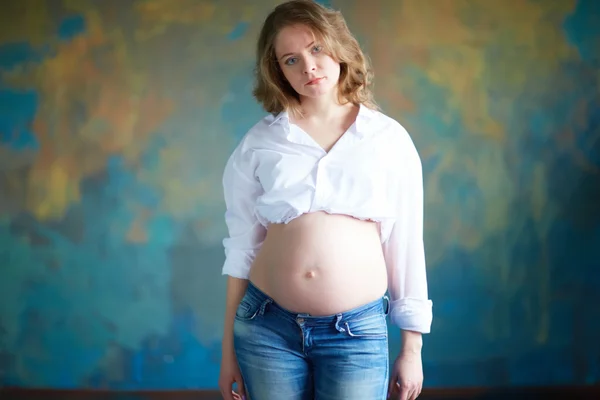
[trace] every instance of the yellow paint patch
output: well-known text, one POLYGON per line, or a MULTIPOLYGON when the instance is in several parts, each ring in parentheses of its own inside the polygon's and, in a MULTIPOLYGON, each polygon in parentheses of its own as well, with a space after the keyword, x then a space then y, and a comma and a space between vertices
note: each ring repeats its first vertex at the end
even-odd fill
POLYGON ((411 93, 419 93, 422 89, 412 82, 408 73, 412 67, 424 73, 432 83, 447 89, 447 112, 460 113, 467 129, 497 142, 505 140, 506 130, 503 121, 489 112, 492 95, 487 89, 498 87, 504 93, 519 93, 525 80, 532 74, 550 79, 559 69, 562 61, 573 57, 574 51, 566 41, 559 27, 563 17, 574 9, 576 1, 551 2, 536 2, 524 0, 509 0, 498 2, 463 0, 440 0, 434 1, 407 0, 397 3, 395 10, 384 15, 378 10, 384 8, 379 1, 373 1, 367 13, 361 12, 362 2, 354 2, 355 26, 371 35, 385 36, 391 40, 372 40, 371 56, 376 66, 376 82, 386 82, 386 88, 378 92, 379 96, 400 111, 411 111, 411 93), (405 93, 406 97, 399 97, 399 92, 405 93), (396 82, 397 91, 391 87, 396 82), (467 25, 466 20, 475 22, 467 25), (407 97, 409 101, 399 100, 407 97))
POLYGON ((170 0, 149 0, 142 2, 136 2, 135 8, 140 17, 141 23, 136 32, 136 37, 141 40, 145 40, 164 33, 168 28, 174 24, 184 24, 189 25, 196 24, 200 25, 213 19, 217 8, 216 2, 210 1, 205 1, 187 0, 179 1, 176 5, 170 0))
POLYGON ((55 28, 49 15, 47 7, 49 3, 45 0, 21 0, 19 1, 10 1, 2 2, 2 10, 0 13, 0 43, 21 42, 25 41, 34 47, 47 43, 49 35, 52 35, 55 28))
POLYGON ((136 218, 131 225, 126 237, 129 242, 134 243, 142 244, 148 242, 148 235, 145 226, 150 215, 147 211, 142 210, 137 214, 136 218))
POLYGON ((192 155, 182 148, 170 147, 161 152, 160 160, 161 170, 160 174, 162 178, 158 183, 162 188, 164 196, 163 202, 161 206, 164 211, 177 217, 182 217, 198 208, 199 204, 210 195, 211 187, 207 181, 198 178, 199 171, 191 173, 184 160, 188 160, 192 155))
POLYGON ((46 218, 60 218, 71 202, 79 200, 78 187, 82 179, 105 168, 107 158, 114 154, 122 154, 131 166, 136 163, 149 137, 173 109, 172 101, 165 100, 147 74, 140 73, 132 60, 134 54, 120 29, 105 30, 102 16, 93 8, 85 11, 86 33, 69 41, 57 43, 55 57, 46 59, 33 70, 16 69, 6 80, 16 88, 34 86, 43 100, 33 123, 33 129, 40 144, 40 152, 34 160, 29 178, 26 205, 42 220, 46 218))
POLYGON ((29 178, 28 199, 28 203, 33 212, 39 220, 56 219, 60 219, 64 214, 70 205, 80 200, 80 195, 78 187, 78 182, 72 180, 69 173, 69 169, 64 160, 57 160, 47 170, 33 169, 29 178))

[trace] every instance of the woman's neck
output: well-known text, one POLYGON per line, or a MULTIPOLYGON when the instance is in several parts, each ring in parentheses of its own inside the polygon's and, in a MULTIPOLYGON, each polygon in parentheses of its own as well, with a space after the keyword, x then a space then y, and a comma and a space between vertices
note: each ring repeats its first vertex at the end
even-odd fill
POLYGON ((323 96, 316 98, 301 98, 301 106, 304 119, 310 119, 314 120, 325 121, 337 118, 342 114, 344 114, 349 107, 353 107, 351 103, 340 103, 337 97, 337 93, 333 92, 331 96, 323 96))

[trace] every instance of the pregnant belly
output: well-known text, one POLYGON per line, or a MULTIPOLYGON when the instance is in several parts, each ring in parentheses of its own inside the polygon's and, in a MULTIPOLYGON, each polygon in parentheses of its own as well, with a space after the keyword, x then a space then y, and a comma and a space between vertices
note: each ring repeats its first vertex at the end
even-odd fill
POLYGON ((375 222, 358 220, 348 216, 318 212, 303 215, 287 224, 274 224, 269 227, 265 241, 251 269, 250 280, 283 307, 294 312, 309 313, 313 315, 327 315, 348 310, 382 297, 387 289, 387 275, 381 245, 378 226, 375 222))

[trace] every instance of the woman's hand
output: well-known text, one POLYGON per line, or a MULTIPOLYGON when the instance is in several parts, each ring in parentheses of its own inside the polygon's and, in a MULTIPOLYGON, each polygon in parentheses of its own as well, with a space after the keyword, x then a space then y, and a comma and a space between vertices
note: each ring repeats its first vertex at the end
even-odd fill
POLYGON ((395 360, 390 379, 388 391, 388 399, 395 400, 415 400, 421 393, 423 382, 423 371, 421 355, 421 335, 413 332, 403 332, 403 342, 401 351, 399 355, 395 360))
POLYGON ((223 350, 220 371, 220 375, 218 383, 220 390, 224 400, 245 400, 245 390, 243 381, 235 353, 232 351, 227 351, 223 350), (234 392, 232 388, 234 383, 237 383, 238 393, 234 392))

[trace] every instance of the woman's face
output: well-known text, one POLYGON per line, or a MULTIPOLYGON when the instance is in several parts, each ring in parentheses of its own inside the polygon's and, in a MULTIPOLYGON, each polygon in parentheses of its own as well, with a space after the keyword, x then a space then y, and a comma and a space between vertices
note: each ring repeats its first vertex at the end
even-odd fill
POLYGON ((302 25, 295 25, 284 28, 277 36, 275 42, 275 55, 285 78, 296 92, 302 97, 314 98, 329 94, 337 87, 340 71, 340 65, 330 55, 325 52, 322 44, 316 42, 311 30, 302 25))

